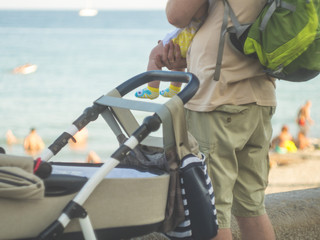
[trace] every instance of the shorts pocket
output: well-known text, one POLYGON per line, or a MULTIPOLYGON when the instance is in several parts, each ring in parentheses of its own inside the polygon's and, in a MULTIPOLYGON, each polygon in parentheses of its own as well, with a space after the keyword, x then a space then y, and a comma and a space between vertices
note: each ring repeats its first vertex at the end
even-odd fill
POLYGON ((215 111, 219 112, 223 112, 227 113, 236 114, 243 112, 249 109, 250 108, 246 105, 222 105, 215 109, 215 111))

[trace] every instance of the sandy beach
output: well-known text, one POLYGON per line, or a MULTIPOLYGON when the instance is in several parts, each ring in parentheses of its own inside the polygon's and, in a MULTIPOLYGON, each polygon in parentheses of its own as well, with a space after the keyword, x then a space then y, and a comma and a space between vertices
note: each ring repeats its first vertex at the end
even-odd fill
POLYGON ((266 194, 296 190, 320 187, 320 150, 307 150, 305 151, 299 151, 295 153, 279 154, 274 153, 270 153, 270 157, 271 167, 269 177, 269 185, 266 190, 266 194))

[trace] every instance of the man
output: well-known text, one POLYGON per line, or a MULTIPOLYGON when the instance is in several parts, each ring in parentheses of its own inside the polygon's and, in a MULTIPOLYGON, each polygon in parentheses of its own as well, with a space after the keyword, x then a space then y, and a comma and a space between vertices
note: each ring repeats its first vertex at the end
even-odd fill
POLYGON ((24 148, 27 153, 32 156, 36 156, 45 146, 45 145, 42 139, 38 134, 35 128, 31 128, 29 133, 24 140, 24 148))
POLYGON ((297 121, 299 127, 299 131, 306 136, 308 132, 310 127, 314 122, 310 115, 310 114, 312 103, 309 99, 299 110, 298 114, 297 121))
MULTIPOLYGON (((223 21, 224 5, 223 0, 210 0, 207 19, 198 31, 191 44, 186 60, 179 55, 179 47, 172 43, 165 46, 166 52, 162 57, 157 58, 170 69, 187 65, 188 71, 195 74, 199 78, 200 84, 198 92, 186 105, 186 114, 189 130, 197 140, 200 146, 200 150, 205 154, 209 173, 213 183, 216 199, 216 207, 218 212, 219 232, 215 239, 230 240, 232 236, 230 228, 231 212, 236 217, 243 239, 275 239, 273 228, 266 213, 264 203, 265 191, 268 179, 268 151, 272 133, 271 120, 276 105, 274 80, 268 77, 257 60, 246 57, 234 51, 227 41, 225 41, 220 77, 219 81, 212 80, 215 71, 221 26, 223 21)), ((191 19, 194 14, 204 2, 204 0, 168 0, 166 11, 169 22, 177 27, 184 27, 191 19)), ((229 0, 230 5, 237 16, 240 22, 251 22, 256 18, 266 1, 262 0, 229 0)))

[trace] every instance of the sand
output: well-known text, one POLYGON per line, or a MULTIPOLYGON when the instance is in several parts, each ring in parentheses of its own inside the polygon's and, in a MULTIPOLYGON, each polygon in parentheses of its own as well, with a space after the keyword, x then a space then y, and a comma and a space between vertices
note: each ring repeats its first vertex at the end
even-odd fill
POLYGON ((271 167, 269 175, 269 185, 266 190, 266 194, 273 193, 290 191, 294 190, 298 190, 310 188, 320 187, 320 150, 313 150, 311 151, 298 151, 297 153, 285 154, 280 154, 270 153, 270 157, 271 167))

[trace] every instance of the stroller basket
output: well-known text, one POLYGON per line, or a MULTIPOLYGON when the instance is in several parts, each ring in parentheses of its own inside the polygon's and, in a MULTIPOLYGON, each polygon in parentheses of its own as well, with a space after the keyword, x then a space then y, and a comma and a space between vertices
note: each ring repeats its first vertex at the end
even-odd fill
MULTIPOLYGON (((166 107, 172 101, 181 101, 181 108, 197 91, 199 83, 197 78, 190 73, 155 71, 149 71, 136 76, 126 81, 105 95, 99 98, 76 119, 71 126, 56 139, 40 156, 41 163, 35 175, 42 176, 46 175, 41 172, 41 166, 45 166, 49 163, 52 170, 47 178, 41 180, 46 188, 41 197, 27 199, 7 197, 0 191, 1 225, 0 239, 117 239, 134 237, 161 230, 166 219, 166 211, 168 207, 171 178, 171 165, 166 161, 170 151, 175 151, 175 136, 172 123, 174 117, 166 107), (102 164, 60 163, 51 161, 52 157, 58 153, 78 131, 85 127, 88 123, 97 119, 99 115, 103 117, 115 134, 122 145, 102 164), (175 97, 164 104, 159 104, 147 102, 123 99, 125 95, 140 86, 153 80, 170 81, 175 81, 187 83, 186 87, 175 97), (140 125, 130 110, 136 110, 154 113, 140 125), (163 137, 148 136, 150 133, 159 129, 162 123, 163 137), (157 158, 161 154, 166 157, 157 158)), ((0 154, 0 167, 7 164, 7 159, 21 161, 20 157, 0 154)), ((32 158, 23 157, 22 161, 34 163, 32 158)))

